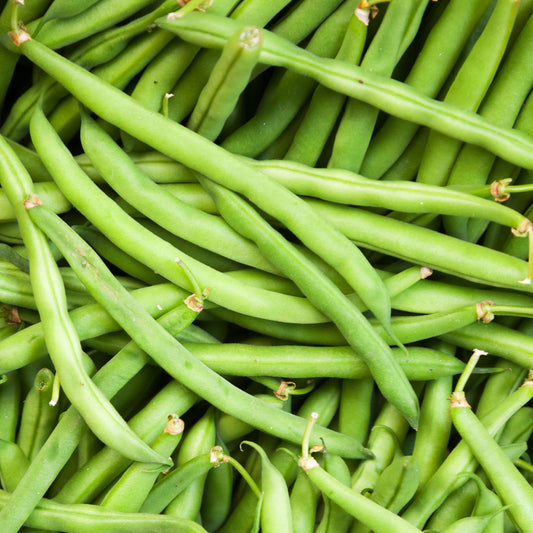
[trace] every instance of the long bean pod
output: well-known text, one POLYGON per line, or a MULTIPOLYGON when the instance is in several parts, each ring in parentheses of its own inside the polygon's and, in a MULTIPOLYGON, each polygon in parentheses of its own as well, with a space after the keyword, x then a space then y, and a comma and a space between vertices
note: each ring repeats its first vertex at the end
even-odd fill
MULTIPOLYGON (((29 212, 33 212, 33 218, 41 220, 50 232, 54 231, 54 242, 61 242, 64 254, 88 288, 137 343, 141 347, 172 375, 217 407, 269 432, 274 432, 284 438, 297 442, 303 431, 305 420, 267 406, 250 396, 207 368, 153 320, 146 312, 115 279, 97 255, 58 218, 47 216, 54 215, 42 206, 34 206, 29 212), (84 255, 78 255, 74 263, 73 256, 73 242, 83 250, 84 255)), ((337 449, 348 456, 359 456, 367 453, 360 444, 331 430, 321 429, 315 438, 322 434, 332 449, 337 449)))

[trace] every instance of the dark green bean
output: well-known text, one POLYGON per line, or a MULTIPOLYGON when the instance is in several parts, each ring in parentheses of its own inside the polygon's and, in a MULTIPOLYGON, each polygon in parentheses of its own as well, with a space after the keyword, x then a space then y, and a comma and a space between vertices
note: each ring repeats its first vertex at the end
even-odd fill
MULTIPOLYGON (((364 69, 386 76, 391 76, 394 68, 409 44, 407 36, 414 37, 413 28, 417 26, 427 5, 427 0, 397 0, 390 4, 376 32, 366 50, 360 65, 364 69)), ((346 104, 344 111, 336 132, 328 167, 341 168, 355 171, 359 171, 374 129, 378 114, 378 109, 358 100, 350 99, 346 104)))

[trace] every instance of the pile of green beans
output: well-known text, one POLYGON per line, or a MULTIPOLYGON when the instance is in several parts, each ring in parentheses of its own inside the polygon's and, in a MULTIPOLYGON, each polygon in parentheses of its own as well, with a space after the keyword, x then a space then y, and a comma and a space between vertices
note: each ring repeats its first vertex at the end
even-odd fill
POLYGON ((532 407, 533 391, 533 125, 533 0, 5 0, 0 7, 0 532, 106 532, 315 533, 533 533, 532 407))

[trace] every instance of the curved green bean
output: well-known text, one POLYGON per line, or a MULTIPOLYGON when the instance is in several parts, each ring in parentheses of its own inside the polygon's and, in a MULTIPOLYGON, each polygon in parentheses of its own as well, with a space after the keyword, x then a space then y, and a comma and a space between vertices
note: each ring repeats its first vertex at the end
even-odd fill
MULTIPOLYGON (((65 257, 72 262, 72 266, 89 289, 124 329, 158 364, 185 385, 223 411, 228 412, 268 432, 274 432, 279 436, 293 442, 299 440, 306 422, 300 418, 266 406, 210 370, 156 323, 152 318, 117 281, 97 255, 66 225, 54 214, 48 211, 42 206, 36 206, 29 210, 33 220, 39 219, 47 227, 47 231, 53 232, 56 245, 59 241, 65 257), (78 252, 73 254, 73 245, 74 241, 78 252), (84 255, 78 255, 82 250, 84 255)), ((357 442, 331 430, 321 429, 322 436, 329 442, 330 448, 351 456, 366 455, 364 448, 357 442)), ((317 431, 316 439, 321 434, 317 431)))
POLYGON ((63 388, 70 401, 78 409, 93 431, 105 442, 119 449, 127 447, 127 452, 134 459, 163 463, 168 465, 168 460, 153 451, 134 434, 110 403, 94 384, 83 367, 81 344, 68 314, 64 292, 64 286, 56 264, 50 252, 46 238, 31 221, 23 204, 33 185, 27 172, 4 140, 0 137, 0 150, 4 157, 0 175, 0 181, 17 213, 17 217, 28 251, 31 267, 30 276, 45 335, 47 346, 63 388))

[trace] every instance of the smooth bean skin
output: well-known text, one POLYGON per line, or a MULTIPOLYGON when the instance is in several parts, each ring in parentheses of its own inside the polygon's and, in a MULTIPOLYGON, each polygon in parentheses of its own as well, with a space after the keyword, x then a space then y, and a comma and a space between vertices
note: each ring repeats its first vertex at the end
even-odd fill
MULTIPOLYGON (((454 106, 428 98, 420 92, 406 85, 363 70, 347 63, 338 64, 331 60, 312 56, 265 31, 260 61, 269 64, 288 68, 314 78, 325 86, 366 102, 392 115, 430 127, 447 135, 482 147, 507 160, 530 169, 533 164, 533 157, 527 153, 531 148, 531 141, 527 136, 509 129, 494 126, 474 113, 461 110, 454 106)), ((238 26, 232 20, 215 17, 207 13, 193 13, 189 16, 178 20, 158 20, 160 27, 177 32, 183 39, 212 48, 220 48, 232 32, 237 30, 238 26)))
MULTIPOLYGON (((477 463, 472 452, 466 442, 462 441, 453 449, 433 476, 428 480, 423 488, 402 513, 402 517, 418 527, 423 527, 427 520, 453 490, 462 484, 464 480, 457 479, 460 473, 471 472, 476 468, 477 463)), ((494 409, 482 418, 483 423, 491 435, 495 434, 506 422, 511 416, 528 402, 533 395, 533 387, 530 382, 526 381, 523 386, 497 405, 494 409)))
MULTIPOLYGON (((34 219, 45 217, 48 232, 55 228, 53 241, 62 243, 64 256, 72 262, 72 266, 96 299, 101 301, 108 310, 137 344, 165 369, 184 384, 217 407, 267 431, 274 432, 279 436, 288 440, 299 442, 306 422, 299 417, 268 407, 236 387, 201 363, 146 312, 114 277, 100 258, 65 224, 55 215, 42 206, 36 206, 29 211, 34 219), (74 241, 78 251, 83 250, 83 256, 72 255, 74 241), (110 296, 109 290, 112 286, 112 292, 121 297, 116 299, 110 296), (104 277, 103 281, 95 283, 95 273, 98 278, 104 277), (88 264, 92 265, 90 269, 86 269, 88 264), (252 410, 252 405, 258 409, 252 410)), ((342 450, 350 455, 365 455, 364 448, 352 439, 331 430, 319 428, 324 438, 328 438, 331 448, 342 450)))
POLYGON ((517 526, 524 531, 529 531, 533 526, 533 489, 519 471, 509 460, 501 449, 491 436, 485 427, 474 414, 462 394, 455 392, 451 398, 451 415, 454 425, 470 448, 484 470, 504 504, 509 505, 508 510, 517 526))
MULTIPOLYGON (((105 509, 99 506, 84 504, 60 504, 54 501, 42 498, 26 522, 26 526, 42 529, 63 531, 67 533, 91 533, 101 528, 110 533, 145 533, 149 531, 156 533, 206 533, 205 529, 195 522, 160 515, 133 513, 123 513, 105 509)), ((0 506, 4 509, 10 495, 3 491, 0 494, 0 506)))
POLYGON ((261 530, 265 533, 293 533, 290 502, 290 498, 286 482, 282 475, 271 462, 262 448, 254 442, 244 441, 243 443, 254 448, 259 454, 261 458, 261 489, 263 494, 263 498, 261 512, 261 530))
POLYGON ((20 480, 26 471, 29 465, 29 460, 20 447, 16 443, 2 439, 0 439, 0 481, 3 489, 11 493, 14 491, 20 480))
POLYGON ((416 533, 421 531, 397 515, 389 511, 360 494, 352 490, 329 474, 319 466, 313 457, 306 460, 300 459, 300 464, 311 480, 321 492, 357 519, 378 533, 388 533, 392 531, 400 533, 416 533))

